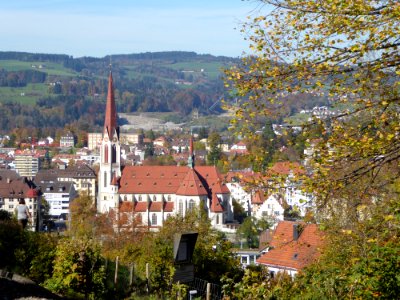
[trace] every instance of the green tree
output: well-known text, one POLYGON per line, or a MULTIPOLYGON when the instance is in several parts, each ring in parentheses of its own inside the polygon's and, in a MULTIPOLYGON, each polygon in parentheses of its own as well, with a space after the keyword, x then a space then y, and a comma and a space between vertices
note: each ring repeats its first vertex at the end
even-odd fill
POLYGON ((209 137, 208 138, 208 143, 209 149, 207 157, 207 163, 210 165, 216 165, 220 159, 222 154, 221 148, 220 147, 221 141, 221 137, 218 132, 213 131, 215 132, 210 133, 209 137))
POLYGON ((12 269, 16 266, 17 258, 16 256, 25 238, 24 233, 21 226, 15 220, 10 218, 10 215, 5 213, 1 213, 2 217, 2 220, 0 220, 0 257, 1 255, 0 264, 0 268, 12 269))
POLYGON ((55 292, 68 296, 76 298, 86 298, 98 299, 105 293, 105 271, 100 252, 100 247, 94 240, 83 237, 79 239, 63 239, 57 246, 55 255, 53 276, 44 283, 46 287, 55 292))
POLYGON ((259 219, 254 218, 256 217, 248 216, 239 227, 237 230, 236 234, 238 239, 240 240, 245 239, 249 248, 257 248, 259 245, 259 234, 270 227, 270 223, 267 218, 259 219))
POLYGON ((80 194, 80 196, 76 198, 71 202, 70 207, 70 218, 71 220, 69 230, 69 234, 75 237, 94 237, 96 233, 97 224, 96 219, 96 209, 94 205, 92 197, 86 194, 80 194))
MULTIPOLYGON (((235 127, 240 128, 240 133, 250 139, 254 138, 260 119, 279 115, 279 108, 285 105, 285 95, 293 93, 304 93, 327 96, 338 113, 326 118, 315 118, 305 126, 305 133, 316 125, 322 128, 322 140, 314 147, 319 151, 313 178, 313 192, 320 194, 322 198, 367 174, 383 171, 383 166, 399 160, 398 91, 398 76, 400 72, 400 57, 398 53, 398 8, 397 1, 351 1, 337 0, 320 2, 307 0, 302 1, 268 0, 261 2, 266 4, 267 11, 251 19, 242 30, 249 34, 250 46, 254 54, 244 58, 242 64, 226 71, 226 84, 236 90, 238 96, 243 97, 236 109, 235 127)), ((372 182, 365 188, 372 192, 376 187, 372 182)), ((265 155, 260 153, 259 158, 260 163, 265 155)), ((397 178, 397 171, 392 175, 397 178)))
MULTIPOLYGON (((313 145, 314 155, 311 165, 312 177, 307 180, 307 188, 314 193, 317 211, 316 217, 326 229, 326 249, 319 263, 304 272, 294 283, 275 291, 270 289, 265 297, 284 299, 303 298, 397 298, 399 289, 398 272, 394 266, 399 262, 394 254, 399 252, 398 229, 398 188, 400 149, 398 124, 400 57, 398 53, 398 18, 400 7, 396 1, 348 1, 342 0, 318 1, 264 0, 268 11, 250 19, 243 29, 249 34, 253 55, 244 58, 242 64, 226 71, 227 85, 233 87, 242 99, 236 107, 236 117, 233 122, 239 133, 253 140, 261 119, 278 115, 281 107, 286 105, 287 95, 305 94, 320 95, 327 97, 336 114, 314 118, 302 125, 304 137, 319 138, 313 145)), ((265 154, 260 151, 257 161, 262 165, 265 154)))

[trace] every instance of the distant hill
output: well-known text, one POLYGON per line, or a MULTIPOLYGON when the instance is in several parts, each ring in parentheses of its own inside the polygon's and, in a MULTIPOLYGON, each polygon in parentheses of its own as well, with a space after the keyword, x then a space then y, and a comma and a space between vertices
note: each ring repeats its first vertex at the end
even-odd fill
POLYGON ((89 129, 102 125, 107 88, 107 77, 111 66, 113 74, 118 111, 126 113, 135 112, 171 112, 184 119, 194 111, 204 115, 222 113, 219 101, 226 94, 221 77, 221 69, 237 63, 238 59, 227 57, 197 54, 193 52, 170 51, 172 52, 155 52, 106 56, 102 58, 86 57, 76 58, 66 55, 17 52, 0 52, 0 127, 2 132, 7 132, 14 128, 22 128, 26 127, 43 128, 53 127, 61 128, 70 123, 82 123, 89 129))

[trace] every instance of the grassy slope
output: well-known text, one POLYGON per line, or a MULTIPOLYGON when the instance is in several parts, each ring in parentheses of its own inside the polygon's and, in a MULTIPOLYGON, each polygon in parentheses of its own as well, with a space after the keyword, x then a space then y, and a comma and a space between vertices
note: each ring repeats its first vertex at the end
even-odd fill
MULTIPOLYGON (((33 61, 29 62, 14 60, 0 60, 0 69, 4 69, 8 71, 14 71, 27 70, 31 69, 46 73, 51 76, 51 75, 55 76, 70 77, 78 75, 78 73, 64 67, 60 64, 48 62, 33 61), (44 67, 40 69, 37 67, 40 65, 44 65, 44 67), (36 68, 31 67, 36 65, 36 68)), ((39 83, 37 84, 29 84, 25 87, 0 87, 0 102, 4 102, 9 101, 22 103, 31 105, 35 103, 38 98, 48 95, 48 86, 45 84, 39 83)))

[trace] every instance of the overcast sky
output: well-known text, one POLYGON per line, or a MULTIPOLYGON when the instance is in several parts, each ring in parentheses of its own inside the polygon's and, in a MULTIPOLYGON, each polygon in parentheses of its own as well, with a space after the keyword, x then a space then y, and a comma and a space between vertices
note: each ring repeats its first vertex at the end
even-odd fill
POLYGON ((240 31, 240 24, 245 21, 248 15, 252 15, 257 7, 257 1, 226 0, 70 0, 0 0, 0 51, 21 51, 39 53, 48 53, 67 54, 76 57, 87 56, 102 57, 109 54, 128 54, 132 53, 179 50, 184 51, 194 51, 201 54, 223 55, 237 57, 248 51, 248 45, 240 31))

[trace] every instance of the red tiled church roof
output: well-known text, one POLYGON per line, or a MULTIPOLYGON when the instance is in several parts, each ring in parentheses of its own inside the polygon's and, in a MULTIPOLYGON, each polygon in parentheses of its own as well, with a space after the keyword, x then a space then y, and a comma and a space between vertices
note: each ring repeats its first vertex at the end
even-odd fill
POLYGON ((166 202, 164 205, 164 211, 167 212, 173 212, 174 207, 174 203, 172 202, 166 202))
POLYGON ((219 193, 217 194, 229 193, 229 190, 221 178, 216 168, 212 166, 203 166, 195 167, 194 170, 186 166, 126 166, 122 171, 119 193, 124 194, 178 194, 178 189, 181 196, 185 191, 194 195, 203 195, 208 194, 211 198, 211 193, 219 193), (185 188, 180 184, 184 182, 186 183, 185 188), (196 184, 196 190, 194 187, 194 181, 196 184))
POLYGON ((146 202, 138 202, 135 204, 134 211, 137 212, 145 212, 147 211, 148 203, 146 202))
POLYGON ((198 196, 201 196, 208 195, 208 194, 200 179, 195 170, 191 169, 189 169, 185 177, 181 183, 180 186, 176 192, 177 195, 198 196))
POLYGON ((224 209, 218 198, 214 192, 212 196, 211 207, 211 212, 217 213, 224 212, 224 209))

